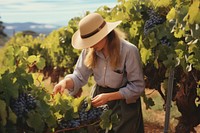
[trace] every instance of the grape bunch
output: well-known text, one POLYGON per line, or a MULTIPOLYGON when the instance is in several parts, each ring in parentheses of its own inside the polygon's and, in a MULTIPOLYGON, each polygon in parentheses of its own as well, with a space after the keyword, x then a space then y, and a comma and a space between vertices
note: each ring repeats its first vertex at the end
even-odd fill
POLYGON ((94 122, 99 120, 101 115, 104 111, 108 110, 108 106, 106 105, 98 107, 95 107, 91 106, 91 107, 87 112, 86 108, 88 107, 88 103, 87 101, 83 101, 78 112, 79 116, 79 118, 71 119, 72 120, 67 120, 67 121, 63 119, 59 122, 58 127, 59 129, 70 128, 75 128, 81 126, 82 126, 93 123, 94 122))
POLYGON ((168 46, 171 46, 171 44, 167 38, 168 37, 163 37, 160 41, 162 45, 170 47, 168 46))
POLYGON ((25 93, 21 93, 17 99, 11 99, 11 103, 10 106, 13 111, 17 116, 18 117, 20 118, 27 114, 29 111, 36 108, 36 100, 32 95, 25 93))
POLYGON ((145 22, 144 27, 144 34, 147 35, 150 29, 156 26, 157 25, 164 23, 166 19, 163 17, 160 16, 162 15, 159 15, 156 11, 152 9, 148 9, 147 12, 147 13, 149 17, 149 19, 145 22))
POLYGON ((81 119, 76 119, 66 120, 62 119, 58 125, 59 130, 60 129, 71 128, 75 128, 80 126, 81 125, 80 120, 81 119))

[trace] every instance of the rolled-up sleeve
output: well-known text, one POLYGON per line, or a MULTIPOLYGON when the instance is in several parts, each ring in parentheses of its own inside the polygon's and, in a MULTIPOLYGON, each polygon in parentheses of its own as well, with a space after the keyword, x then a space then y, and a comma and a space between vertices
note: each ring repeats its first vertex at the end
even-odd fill
POLYGON ((127 82, 126 86, 122 87, 119 91, 123 96, 126 100, 126 103, 132 103, 136 102, 136 100, 140 97, 144 90, 145 86, 144 78, 143 73, 141 61, 141 58, 138 50, 137 47, 133 46, 134 45, 130 46, 130 44, 127 50, 125 65, 126 74, 127 82))
POLYGON ((78 92, 81 87, 85 85, 88 81, 89 76, 92 74, 92 70, 87 68, 84 64, 84 60, 86 55, 86 51, 85 49, 83 50, 82 51, 77 62, 75 66, 74 72, 71 74, 65 76, 65 78, 71 78, 73 80, 74 84, 74 88, 71 88, 69 92, 71 94, 69 95, 74 95, 78 92))

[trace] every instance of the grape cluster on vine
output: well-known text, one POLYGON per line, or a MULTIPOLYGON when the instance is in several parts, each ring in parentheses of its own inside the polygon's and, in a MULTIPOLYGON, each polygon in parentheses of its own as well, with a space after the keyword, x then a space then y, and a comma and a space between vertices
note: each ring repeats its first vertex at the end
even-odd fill
POLYGON ((144 34, 147 35, 150 29, 156 26, 157 25, 164 23, 166 19, 163 17, 160 16, 162 15, 159 15, 156 11, 152 9, 148 9, 147 12, 147 13, 149 17, 149 19, 145 22, 144 27, 144 34))
POLYGON ((160 41, 162 45, 167 46, 171 46, 171 43, 170 43, 168 38, 167 37, 163 37, 160 41))
POLYGON ((25 93, 21 93, 17 99, 11 99, 11 105, 10 105, 13 111, 17 116, 18 117, 20 118, 27 114, 29 111, 36 108, 36 99, 30 94, 25 93))
POLYGON ((100 118, 100 117, 104 111, 108 110, 108 106, 107 105, 98 107, 96 107, 90 106, 92 107, 88 110, 85 109, 88 107, 88 103, 87 101, 83 101, 83 102, 80 106, 80 108, 78 112, 79 116, 78 118, 73 119, 69 120, 65 120, 63 119, 59 122, 58 127, 59 129, 74 128, 81 126, 83 126, 89 124, 90 124, 99 120, 100 118))

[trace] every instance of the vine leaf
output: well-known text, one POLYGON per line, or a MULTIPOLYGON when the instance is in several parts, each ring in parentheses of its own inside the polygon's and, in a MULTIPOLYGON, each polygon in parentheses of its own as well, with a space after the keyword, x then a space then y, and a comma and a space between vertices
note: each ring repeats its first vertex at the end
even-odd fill
POLYGON ((28 115, 27 123, 29 127, 30 127, 34 128, 35 132, 42 132, 44 128, 44 123, 40 114, 34 112, 30 112, 28 115))
POLYGON ((117 114, 116 113, 112 115, 111 116, 111 123, 116 124, 117 124, 121 121, 120 120, 117 114))
POLYGON ((27 53, 28 51, 28 47, 24 46, 22 46, 20 50, 22 52, 27 53))
POLYGON ((15 124, 17 121, 17 115, 16 117, 15 112, 14 114, 9 106, 8 110, 9 108, 8 112, 9 110, 9 118, 8 119, 15 124))
POLYGON ((112 115, 112 110, 108 110, 102 114, 100 118, 101 118, 100 127, 103 129, 111 130, 112 128, 112 123, 110 119, 111 113, 112 115))
POLYGON ((149 49, 141 48, 141 52, 140 50, 142 62, 145 64, 147 64, 148 60, 150 59, 151 53, 151 49, 149 49))
POLYGON ((195 19, 199 20, 200 19, 196 17, 200 15, 198 15, 199 13, 199 7, 200 1, 198 0, 193 0, 193 2, 191 6, 190 5, 188 13, 185 17, 184 20, 189 20, 187 21, 191 24, 195 24, 193 23, 197 20, 195 19))
POLYGON ((33 55, 32 55, 28 57, 27 61, 30 63, 38 62, 37 61, 37 56, 33 55))
POLYGON ((74 109, 74 112, 78 112, 79 107, 81 103, 82 103, 85 98, 86 97, 82 96, 78 98, 74 98, 72 102, 72 105, 74 109))
POLYGON ((87 109, 86 107, 85 111, 89 111, 91 108, 91 98, 89 97, 86 98, 88 104, 87 109))
POLYGON ((45 65, 46 60, 44 58, 40 57, 37 58, 39 58, 37 63, 36 64, 37 68, 41 70, 43 70, 43 68, 44 68, 46 64, 45 65))
POLYGON ((4 127, 5 126, 7 122, 6 117, 7 119, 6 105, 5 101, 1 100, 0 101, 0 113, 1 123, 4 127))
POLYGON ((169 21, 175 18, 176 12, 175 8, 172 8, 169 12, 166 17, 168 21, 169 19, 169 21))
POLYGON ((151 0, 151 1, 154 5, 156 7, 166 7, 170 5, 171 4, 171 0, 166 0, 162 1, 158 0, 151 0))

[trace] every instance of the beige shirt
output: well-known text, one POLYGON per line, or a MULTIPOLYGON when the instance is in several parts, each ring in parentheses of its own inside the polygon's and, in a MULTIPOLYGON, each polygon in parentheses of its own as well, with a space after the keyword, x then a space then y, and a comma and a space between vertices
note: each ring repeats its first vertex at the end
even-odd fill
POLYGON ((86 49, 83 49, 76 64, 73 74, 70 74, 66 76, 72 79, 74 83, 74 86, 73 91, 69 92, 73 95, 77 93, 79 89, 80 88, 86 84, 90 75, 93 74, 94 78, 94 79, 99 86, 113 88, 118 88, 120 93, 121 93, 126 100, 127 103, 134 103, 139 98, 145 87, 142 68, 140 55, 138 50, 136 46, 127 41, 123 40, 121 40, 120 48, 121 60, 121 65, 115 70, 112 69, 109 63, 109 57, 107 58, 104 57, 102 52, 100 51, 96 52, 96 53, 98 57, 98 61, 96 67, 93 69, 88 69, 84 64, 84 60, 86 56, 86 49))

